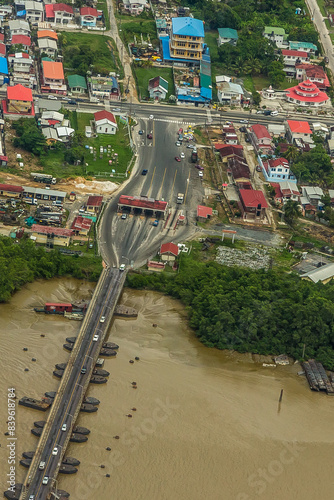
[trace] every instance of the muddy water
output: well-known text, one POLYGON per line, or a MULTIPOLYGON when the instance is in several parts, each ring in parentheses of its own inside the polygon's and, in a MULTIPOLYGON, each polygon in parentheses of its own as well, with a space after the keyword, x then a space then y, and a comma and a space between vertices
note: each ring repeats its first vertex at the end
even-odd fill
MULTIPOLYGON (((81 460, 77 476, 59 476, 58 486, 70 492, 73 500, 100 499, 135 500, 237 500, 277 498, 281 500, 300 500, 332 498, 332 464, 334 448, 333 413, 334 399, 310 392, 305 380, 296 376, 299 367, 265 368, 252 362, 249 356, 219 352, 202 346, 187 327, 183 308, 178 302, 155 293, 126 290, 122 302, 139 309, 138 320, 115 320, 109 338, 121 345, 117 359, 105 360, 105 367, 111 374, 107 386, 90 386, 89 394, 102 400, 97 414, 80 415, 78 423, 91 429, 88 444, 70 444, 67 454, 81 460), (283 387, 285 396, 278 412, 278 396, 283 387), (136 355, 141 361, 130 364, 136 355), (138 389, 131 388, 134 380, 138 389)), ((6 407, 7 387, 14 386, 19 397, 25 394, 38 397, 48 390, 56 390, 60 382, 51 375, 55 362, 65 362, 70 355, 61 348, 66 336, 75 336, 81 323, 54 316, 36 315, 30 308, 48 301, 70 301, 91 296, 92 285, 72 280, 53 280, 48 282, 35 282, 16 294, 9 305, 0 305, 1 331, 1 420, 0 455, 1 489, 5 489, 8 451, 6 447, 6 407)), ((30 433, 34 421, 43 419, 44 414, 27 408, 17 407, 17 463, 23 451, 34 450, 38 439, 30 433)), ((17 481, 23 480, 26 470, 17 464, 17 481)))

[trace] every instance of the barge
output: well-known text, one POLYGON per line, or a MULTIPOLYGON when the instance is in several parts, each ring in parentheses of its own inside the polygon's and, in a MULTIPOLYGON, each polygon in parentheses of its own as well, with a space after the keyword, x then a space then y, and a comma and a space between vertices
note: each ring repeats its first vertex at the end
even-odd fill
POLYGON ((99 355, 109 357, 116 356, 117 354, 117 352, 115 350, 107 348, 102 348, 99 355))
POLYGON ((56 369, 59 370, 65 370, 67 365, 67 363, 57 363, 55 366, 56 369))
POLYGON ((90 380, 90 383, 101 384, 107 383, 107 378, 101 376, 93 375, 90 380))
POLYGON ((65 457, 62 462, 62 464, 67 465, 78 466, 80 465, 80 461, 75 458, 71 457, 65 457))
POLYGON ((73 429, 73 433, 77 434, 81 434, 86 435, 90 434, 91 431, 87 428, 80 426, 75 426, 73 429))
POLYGON ((34 451, 30 451, 28 452, 23 452, 22 454, 23 458, 30 459, 32 459, 34 456, 35 452, 34 451))
POLYGON ((85 404, 98 405, 100 404, 100 400, 96 399, 98 398, 90 397, 86 397, 85 399, 84 397, 83 403, 85 404))
POLYGON ((52 314, 64 315, 66 313, 78 313, 82 315, 86 312, 87 306, 85 303, 82 307, 78 307, 70 303, 45 303, 44 307, 36 307, 35 306, 34 311, 39 313, 52 314))
POLYGON ((318 362, 313 359, 311 359, 301 364, 303 368, 311 390, 319 392, 322 391, 326 392, 329 395, 334 396, 334 384, 330 382, 326 372, 322 364, 318 362))
POLYGON ((43 398, 43 400, 39 400, 32 398, 26 397, 24 397, 19 400, 19 405, 25 406, 34 409, 42 411, 45 411, 50 408, 52 402, 53 401, 48 398, 43 398))
POLYGON ((41 428, 32 428, 31 431, 31 433, 37 437, 40 437, 42 435, 43 429, 41 428))
POLYGON ((106 370, 97 368, 93 370, 92 375, 95 375, 103 377, 108 377, 110 374, 111 373, 106 370))
POLYGON ((50 399, 54 399, 56 396, 57 392, 55 391, 48 391, 50 392, 45 392, 45 396, 50 399))
POLYGON ((74 344, 76 341, 77 337, 67 337, 66 340, 67 344, 68 343, 74 344))
POLYGON ((46 422, 47 421, 36 421, 35 423, 34 421, 34 426, 38 428, 43 428, 45 426, 46 422))
POLYGON ((59 473, 68 474, 74 474, 78 472, 78 469, 72 465, 70 464, 64 464, 62 463, 59 468, 59 473))
POLYGON ((98 409, 95 405, 91 404, 89 404, 83 403, 81 406, 80 411, 90 413, 96 412, 98 409))
POLYGON ((18 483, 13 486, 13 492, 12 490, 8 490, 4 492, 4 497, 9 500, 19 500, 23 488, 23 484, 22 483, 18 483))
POLYGON ((26 468, 29 468, 31 464, 32 460, 33 459, 21 459, 19 463, 21 463, 19 464, 26 468))
POLYGON ((70 438, 70 442, 82 443, 88 441, 88 439, 87 435, 85 435, 77 433, 72 433, 71 437, 70 438))

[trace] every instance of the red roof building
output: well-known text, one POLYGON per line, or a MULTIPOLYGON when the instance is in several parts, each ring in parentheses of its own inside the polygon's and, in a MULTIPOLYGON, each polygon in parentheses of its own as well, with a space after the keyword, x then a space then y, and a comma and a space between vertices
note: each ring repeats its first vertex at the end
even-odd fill
MULTIPOLYGON (((174 261, 176 256, 177 257, 179 253, 179 249, 177 245, 171 242, 170 243, 166 243, 161 245, 160 250, 160 255, 163 256, 170 256, 168 257, 174 256, 174 260, 173 258, 174 261)), ((171 260, 169 259, 163 259, 166 260, 171 260)))
POLYGON ((8 86, 7 89, 7 99, 10 100, 20 101, 33 102, 32 90, 29 88, 27 88, 20 84, 13 86, 8 86))
POLYGON ((5 57, 6 53, 6 46, 5 44, 0 42, 0 56, 5 57))
POLYGON ((130 208, 131 210, 135 209, 151 211, 157 213, 162 213, 165 215, 167 209, 168 203, 164 201, 156 200, 152 198, 143 197, 135 196, 121 195, 119 199, 118 206, 119 210, 123 210, 124 207, 130 208))
POLYGON ((292 50, 288 50, 283 49, 282 52, 283 57, 300 58, 308 58, 308 53, 304 51, 292 50))
POLYGON ((163 271, 165 268, 166 263, 153 261, 148 261, 147 264, 148 270, 159 272, 163 271))
POLYGON ((116 120, 113 114, 113 113, 110 112, 106 110, 102 110, 95 113, 94 114, 94 118, 95 122, 97 122, 103 120, 107 120, 115 124, 117 124, 116 120))
POLYGON ((25 189, 21 186, 11 185, 4 184, 0 184, 0 195, 5 196, 12 196, 13 193, 17 193, 19 194, 23 192, 24 190, 25 189))
POLYGON ((80 15, 83 16, 87 16, 98 17, 98 14, 97 9, 90 7, 82 7, 80 10, 80 15))
POLYGON ((213 208, 209 207, 198 205, 197 208, 197 217, 199 218, 206 219, 210 219, 212 215, 212 209, 213 208))
POLYGON ((313 83, 315 83, 320 90, 326 90, 330 85, 327 75, 323 67, 314 64, 304 63, 296 64, 296 79, 302 81, 308 79, 313 83))
POLYGON ((32 90, 29 88, 27 88, 20 84, 13 86, 7 86, 7 96, 6 100, 2 101, 3 111, 3 115, 19 115, 31 117, 35 116, 33 101, 32 90))
POLYGON ((219 153, 223 160, 235 156, 235 155, 241 158, 245 157, 244 156, 243 151, 243 146, 241 145, 230 145, 226 144, 216 143, 215 146, 215 150, 220 152, 219 153))
POLYGON ((30 47, 31 45, 31 39, 29 36, 25 35, 13 35, 12 38, 11 45, 21 45, 24 47, 30 47))
POLYGON ((266 210, 268 207, 266 200, 262 191, 258 190, 248 189, 240 189, 239 192, 241 204, 241 208, 243 213, 243 219, 251 221, 263 221, 266 216, 266 210))
POLYGON ((33 239, 38 243, 51 245, 66 246, 70 246, 71 238, 73 234, 73 230, 65 228, 44 226, 37 224, 33 224, 31 230, 33 239))
POLYGON ((307 139, 311 138, 312 134, 312 130, 311 130, 308 122, 306 121, 287 120, 287 136, 288 140, 292 143, 295 139, 307 139))
POLYGON ((270 150, 272 146, 272 139, 270 134, 267 128, 263 125, 259 124, 256 124, 251 126, 250 131, 251 129, 251 136, 253 144, 257 150, 270 150))
POLYGON ((86 208, 88 212, 90 212, 97 213, 101 208, 103 200, 103 196, 99 196, 95 195, 93 196, 89 196, 87 201, 86 208))
POLYGON ((72 21, 73 17, 73 8, 69 5, 62 3, 58 3, 54 4, 45 4, 45 13, 46 21, 54 21, 57 25, 68 24, 72 21))
POLYGON ((73 14, 73 8, 67 4, 63 3, 55 3, 57 4, 52 4, 53 6, 53 11, 56 12, 66 12, 70 14, 73 14))
POLYGON ((81 235, 85 235, 89 232, 92 225, 92 219, 80 216, 76 216, 71 226, 71 229, 77 234, 81 235))
POLYGON ((325 105, 330 100, 327 94, 319 89, 315 83, 313 83, 309 80, 305 80, 297 85, 297 86, 286 89, 287 94, 286 95, 288 102, 301 106, 313 107, 317 107, 325 105))

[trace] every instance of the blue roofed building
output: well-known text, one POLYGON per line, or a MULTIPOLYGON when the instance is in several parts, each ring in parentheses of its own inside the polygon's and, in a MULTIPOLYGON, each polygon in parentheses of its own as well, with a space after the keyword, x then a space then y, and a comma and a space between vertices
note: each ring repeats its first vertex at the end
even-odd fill
POLYGON ((0 85, 7 84, 5 83, 9 84, 8 67, 7 59, 4 57, 0 57, 0 85))
POLYGON ((197 64, 200 62, 205 51, 204 34, 204 26, 203 21, 188 17, 172 18, 172 26, 170 39, 168 36, 161 37, 164 61, 177 62, 184 63, 188 65, 197 64))
POLYGON ((238 38, 238 34, 236 30, 231 28, 218 28, 218 46, 219 46, 223 44, 228 43, 232 45, 236 45, 238 38))

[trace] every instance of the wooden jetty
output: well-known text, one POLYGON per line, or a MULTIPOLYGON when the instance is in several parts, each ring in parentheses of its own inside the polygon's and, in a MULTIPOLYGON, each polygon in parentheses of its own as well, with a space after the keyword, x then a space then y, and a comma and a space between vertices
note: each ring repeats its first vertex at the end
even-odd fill
POLYGON ((313 359, 310 359, 302 364, 306 376, 311 390, 317 391, 318 392, 323 391, 330 395, 334 395, 334 384, 330 382, 330 381, 322 364, 313 359))

